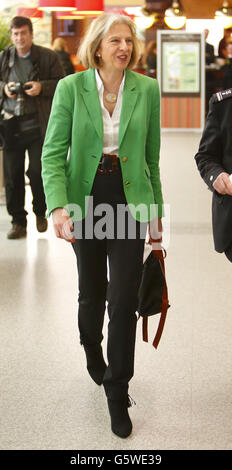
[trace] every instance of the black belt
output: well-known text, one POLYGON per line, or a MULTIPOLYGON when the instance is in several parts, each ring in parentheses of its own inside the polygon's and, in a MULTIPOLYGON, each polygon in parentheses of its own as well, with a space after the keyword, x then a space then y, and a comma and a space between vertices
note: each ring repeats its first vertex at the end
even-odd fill
POLYGON ((117 155, 103 154, 102 155, 102 156, 98 166, 97 173, 103 175, 110 175, 114 174, 118 172, 120 168, 120 164, 119 159, 117 155))

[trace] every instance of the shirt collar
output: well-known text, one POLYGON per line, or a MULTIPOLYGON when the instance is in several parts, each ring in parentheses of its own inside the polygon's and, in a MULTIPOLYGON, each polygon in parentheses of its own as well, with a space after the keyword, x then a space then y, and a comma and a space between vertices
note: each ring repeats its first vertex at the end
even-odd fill
MULTIPOLYGON (((95 69, 95 73, 96 83, 98 91, 104 90, 104 86, 102 80, 100 76, 100 74, 99 74, 97 69, 95 69)), ((119 90, 119 94, 120 94, 124 87, 125 79, 125 74, 124 72, 123 78, 121 82, 119 90)))
MULTIPOLYGON (((18 57, 24 59, 24 58, 28 58, 31 54, 31 49, 23 56, 19 56, 19 54, 17 53, 18 57)), ((17 52, 17 50, 15 51, 17 52)))

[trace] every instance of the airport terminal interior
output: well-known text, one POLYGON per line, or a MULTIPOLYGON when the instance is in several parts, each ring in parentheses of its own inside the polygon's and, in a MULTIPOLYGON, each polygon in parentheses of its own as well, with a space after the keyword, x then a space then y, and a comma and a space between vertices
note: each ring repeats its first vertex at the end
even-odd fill
MULTIPOLYGON (((136 403, 129 411, 133 424, 132 434, 126 439, 121 439, 112 433, 104 389, 93 382, 87 372, 84 350, 80 344, 77 325, 77 274, 75 257, 70 244, 55 237, 51 219, 49 219, 47 232, 38 234, 32 209, 30 185, 26 183, 26 208, 28 212, 28 229, 26 239, 8 240, 6 235, 10 227, 10 220, 4 200, 4 183, 1 188, 0 223, 0 273, 1 277, 0 298, 1 312, 0 371, 0 449, 12 450, 27 449, 43 450, 62 449, 99 450, 147 450, 151 449, 178 450, 232 450, 232 359, 231 336, 232 330, 231 307, 231 264, 224 254, 217 253, 214 249, 211 218, 211 193, 201 178, 194 159, 204 127, 196 122, 189 129, 184 121, 181 128, 166 129, 162 125, 161 134, 160 168, 164 201, 168 206, 165 223, 166 273, 170 305, 163 335, 157 350, 152 345, 159 316, 149 318, 149 343, 142 341, 142 322, 138 319, 135 360, 135 374, 130 383, 129 393, 136 403)), ((108 317, 105 313, 103 348, 106 355, 106 346, 108 317)), ((145 2, 128 1, 127 5, 141 7, 145 2)), ((211 1, 218 9, 223 2, 211 1)), ((190 2, 181 1, 186 10, 190 2)))

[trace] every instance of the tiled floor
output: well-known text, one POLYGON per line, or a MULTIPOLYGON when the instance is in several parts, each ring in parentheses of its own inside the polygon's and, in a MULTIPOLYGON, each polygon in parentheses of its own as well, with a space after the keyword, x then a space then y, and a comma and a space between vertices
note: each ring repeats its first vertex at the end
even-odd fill
POLYGON ((166 265, 170 301, 171 305, 165 330, 158 351, 152 348, 151 342, 157 319, 150 319, 150 344, 143 343, 141 337, 141 325, 139 321, 136 349, 135 375, 130 386, 130 394, 138 404, 129 410, 133 423, 133 434, 125 441, 112 434, 103 389, 93 383, 86 372, 84 355, 78 339, 76 314, 77 308, 77 279, 75 261, 71 247, 64 242, 55 238, 51 224, 46 234, 37 234, 35 227, 35 219, 31 212, 29 191, 27 197, 30 214, 28 221, 28 236, 26 240, 10 241, 5 238, 10 225, 4 205, 0 207, 0 280, 0 329, 1 333, 0 350, 0 449, 7 449, 188 449, 232 449, 232 367, 231 266, 224 256, 214 252, 211 231, 210 194, 197 172, 193 158, 198 146, 200 135, 191 133, 171 134, 164 133, 162 137, 161 168, 165 201, 171 205, 171 234, 166 265))

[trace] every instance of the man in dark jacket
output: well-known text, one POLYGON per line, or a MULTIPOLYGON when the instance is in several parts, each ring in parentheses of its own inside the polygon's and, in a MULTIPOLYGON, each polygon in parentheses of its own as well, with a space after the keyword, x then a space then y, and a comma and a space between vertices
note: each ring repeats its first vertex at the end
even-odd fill
POLYGON ((29 163, 27 174, 29 179, 33 197, 33 210, 36 216, 36 225, 39 232, 44 232, 47 228, 47 221, 45 217, 46 205, 41 176, 41 152, 54 93, 59 79, 63 77, 63 71, 56 54, 49 49, 33 44, 33 33, 32 24, 29 18, 15 16, 11 22, 11 36, 14 46, 6 48, 0 55, 0 100, 2 100, 2 111, 5 145, 3 154, 7 209, 12 218, 12 227, 7 236, 11 239, 26 237, 27 213, 24 208, 25 190, 24 172, 25 158, 25 152, 28 151, 29 163))
POLYGON ((207 38, 209 34, 209 30, 207 29, 204 30, 205 38, 205 59, 206 65, 211 65, 209 64, 214 63, 215 58, 214 55, 214 46, 207 42, 207 38))
POLYGON ((210 190, 213 191, 212 210, 212 215, 213 231, 215 250, 218 252, 224 252, 228 259, 232 262, 232 184, 230 176, 232 173, 232 89, 227 89, 212 96, 209 106, 209 112, 207 118, 206 125, 201 140, 198 152, 195 157, 196 162, 201 175, 210 190))

